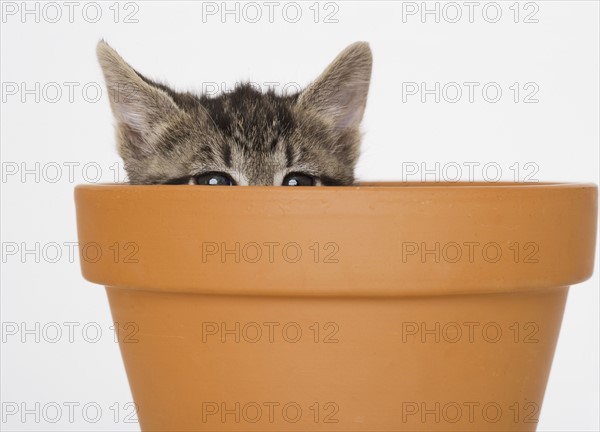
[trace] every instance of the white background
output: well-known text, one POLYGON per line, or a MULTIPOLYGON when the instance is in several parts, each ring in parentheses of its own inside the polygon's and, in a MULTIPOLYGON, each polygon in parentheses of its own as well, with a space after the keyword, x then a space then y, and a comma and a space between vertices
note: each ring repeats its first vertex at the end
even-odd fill
MULTIPOLYGON (((363 128, 365 133, 358 177, 363 180, 421 180, 421 164, 432 172, 424 180, 456 176, 456 163, 464 169, 460 180, 492 180, 499 166, 502 180, 581 181, 598 183, 599 113, 599 7, 596 1, 564 2, 560 1, 477 3, 471 18, 466 4, 427 3, 427 8, 440 10, 439 23, 434 15, 408 14, 422 2, 340 2, 313 6, 314 2, 299 3, 302 16, 294 24, 297 8, 279 2, 270 23, 268 6, 261 2, 248 6, 238 4, 239 15, 220 16, 221 2, 204 5, 204 12, 220 9, 213 16, 203 12, 202 2, 76 3, 71 20, 68 4, 27 2, 26 7, 40 12, 22 16, 22 2, 2 2, 2 109, 1 128, 2 188, 2 400, 34 411, 39 401, 41 418, 5 414, 0 427, 5 430, 137 430, 137 424, 126 422, 131 397, 117 344, 112 340, 111 318, 103 288, 84 281, 80 275, 78 258, 70 259, 68 243, 77 241, 72 187, 79 183, 114 180, 120 164, 114 145, 113 122, 95 52, 96 41, 104 37, 138 71, 182 89, 212 89, 216 85, 228 90, 240 79, 259 83, 278 82, 278 91, 287 83, 308 84, 342 48, 357 40, 370 41, 374 56, 372 83, 363 128), (409 94, 414 82, 432 90, 440 82, 439 103, 434 95, 409 94), (46 420, 55 416, 54 404, 62 406, 62 416, 56 424, 46 420), (407 176, 406 163, 420 168, 416 175, 407 176), (91 423, 96 405, 103 409, 98 422, 91 423), (54 322, 64 331, 61 338, 54 344, 55 329, 54 322), (478 162, 471 179, 465 163, 478 162), (60 244, 62 256, 54 264, 55 244, 60 244), (465 81, 476 83, 471 101, 465 81), (23 248, 35 249, 39 242, 39 254, 22 254, 23 248), (97 327, 103 332, 98 342, 92 343, 97 327), (75 403, 71 423, 67 404, 75 403), (254 24, 257 10, 258 4, 263 16, 254 24), (457 86, 464 92, 454 104, 457 86), (74 326, 73 341, 69 341, 69 325, 74 326), (498 87, 503 96, 493 104, 498 87), (14 255, 7 252, 14 245, 20 249, 14 255), (502 16, 494 23, 498 8, 502 16)), ((538 430, 599 430, 598 271, 593 278, 571 289, 538 430)))

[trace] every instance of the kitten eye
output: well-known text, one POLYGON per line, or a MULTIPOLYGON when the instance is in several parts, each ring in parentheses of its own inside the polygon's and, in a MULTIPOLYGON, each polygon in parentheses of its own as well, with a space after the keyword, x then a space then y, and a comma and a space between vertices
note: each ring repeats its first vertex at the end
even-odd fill
POLYGON ((195 184, 200 185, 209 185, 232 186, 236 184, 235 182, 228 174, 216 172, 211 172, 209 173, 201 174, 194 177, 195 184))
POLYGON ((316 182, 314 177, 306 174, 298 173, 291 173, 286 176, 283 181, 282 186, 315 186, 316 182))

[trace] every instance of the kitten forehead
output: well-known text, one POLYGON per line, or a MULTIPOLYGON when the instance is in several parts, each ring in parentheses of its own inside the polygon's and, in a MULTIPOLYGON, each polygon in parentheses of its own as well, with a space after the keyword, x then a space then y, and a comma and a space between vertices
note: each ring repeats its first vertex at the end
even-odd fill
POLYGON ((214 125, 223 135, 227 137, 227 141, 242 148, 257 151, 272 151, 275 147, 280 136, 288 135, 296 127, 293 109, 296 96, 286 97, 278 96, 273 92, 261 93, 248 84, 242 84, 232 92, 216 97, 202 97, 197 101, 206 111, 214 125))

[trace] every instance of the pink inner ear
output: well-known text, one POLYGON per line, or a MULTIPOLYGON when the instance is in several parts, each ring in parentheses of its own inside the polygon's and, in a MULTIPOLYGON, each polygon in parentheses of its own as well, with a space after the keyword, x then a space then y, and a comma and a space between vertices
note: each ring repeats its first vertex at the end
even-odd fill
POLYGON ((343 129, 357 127, 361 120, 364 111, 366 96, 366 89, 352 84, 348 84, 343 87, 338 89, 330 96, 330 100, 325 102, 324 110, 328 116, 333 118, 338 129, 343 129))
POLYGON ((121 121, 129 126, 133 131, 144 133, 148 127, 148 122, 141 113, 135 111, 135 108, 131 105, 118 105, 117 108, 119 115, 121 121))
POLYGON ((337 123, 339 129, 344 129, 352 127, 356 127, 360 121, 362 116, 362 110, 350 107, 346 107, 345 111, 338 119, 337 123))

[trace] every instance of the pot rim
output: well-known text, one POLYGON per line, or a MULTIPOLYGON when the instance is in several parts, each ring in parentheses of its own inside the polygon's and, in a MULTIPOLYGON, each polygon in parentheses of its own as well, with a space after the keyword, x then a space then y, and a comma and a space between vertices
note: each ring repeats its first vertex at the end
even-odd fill
POLYGON ((287 188, 278 186, 214 187, 191 187, 187 185, 154 185, 98 184, 76 186, 75 193, 82 273, 87 280, 112 287, 174 293, 290 296, 382 297, 511 292, 568 286, 586 280, 593 273, 597 222, 597 185, 591 183, 519 182, 367 182, 356 186, 287 188), (272 262, 265 262, 267 243, 297 244, 303 260, 291 262, 284 256, 272 262), (113 257, 115 247, 123 254, 132 243, 139 249, 139 262, 127 265, 113 257), (471 260, 471 243, 483 249, 491 244, 500 252, 499 262, 484 256, 471 260), (310 248, 315 246, 321 253, 324 245, 334 245, 337 261, 326 263, 310 248), (95 243, 105 255, 93 262, 86 256, 84 248, 95 243), (261 261, 249 261, 242 250, 250 245, 260 248, 261 261), (445 256, 444 247, 459 247, 460 261, 445 256), (205 255, 207 246, 221 248, 217 255, 205 255), (533 246, 536 261, 524 261, 533 246), (419 246, 419 254, 411 254, 407 247, 419 246))

